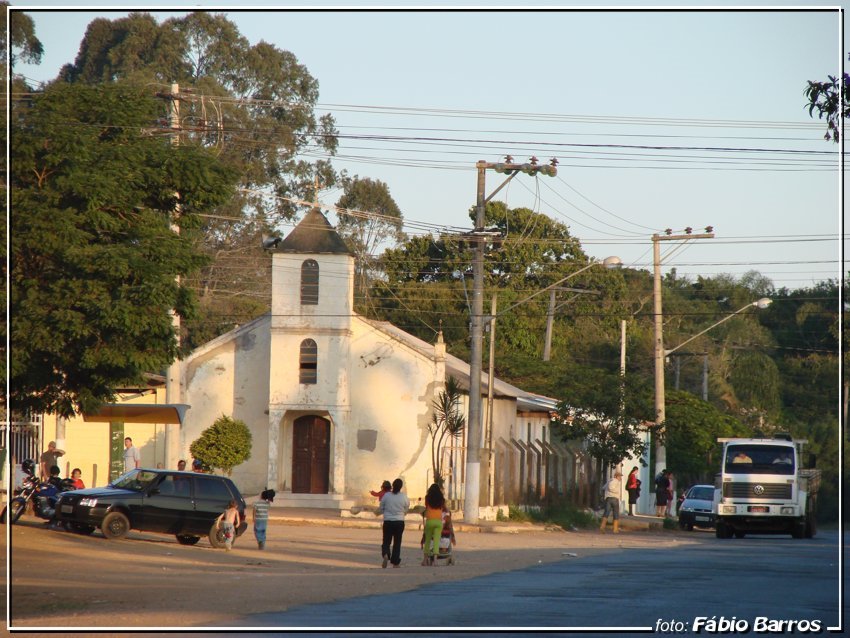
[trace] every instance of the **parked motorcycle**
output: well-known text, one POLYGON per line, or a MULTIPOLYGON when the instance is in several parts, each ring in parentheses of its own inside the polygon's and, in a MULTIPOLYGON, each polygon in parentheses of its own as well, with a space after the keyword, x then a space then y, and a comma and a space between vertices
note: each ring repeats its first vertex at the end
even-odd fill
POLYGON ((8 509, 9 522, 13 524, 17 522, 27 508, 28 504, 32 503, 33 511, 36 516, 45 520, 50 521, 54 519, 55 507, 59 493, 75 489, 72 482, 68 479, 56 482, 41 482, 35 475, 35 465, 33 461, 28 459, 22 463, 22 470, 26 475, 20 488, 9 502, 8 509))

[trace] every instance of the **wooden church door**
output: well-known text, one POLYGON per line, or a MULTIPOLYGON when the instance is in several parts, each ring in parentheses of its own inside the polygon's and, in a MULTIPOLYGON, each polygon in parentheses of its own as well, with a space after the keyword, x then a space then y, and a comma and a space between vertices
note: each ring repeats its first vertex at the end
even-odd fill
POLYGON ((330 431, 330 424, 328 420, 317 416, 302 416, 295 420, 293 431, 293 464, 292 493, 327 494, 329 487, 330 431))

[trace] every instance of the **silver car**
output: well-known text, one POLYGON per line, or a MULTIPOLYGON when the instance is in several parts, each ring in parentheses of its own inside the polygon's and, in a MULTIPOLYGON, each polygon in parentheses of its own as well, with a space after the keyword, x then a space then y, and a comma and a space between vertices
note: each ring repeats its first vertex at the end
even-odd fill
POLYGON ((715 514, 713 510, 714 494, 715 489, 713 485, 694 485, 687 492, 678 512, 680 528, 690 531, 695 527, 706 528, 715 528, 715 514))

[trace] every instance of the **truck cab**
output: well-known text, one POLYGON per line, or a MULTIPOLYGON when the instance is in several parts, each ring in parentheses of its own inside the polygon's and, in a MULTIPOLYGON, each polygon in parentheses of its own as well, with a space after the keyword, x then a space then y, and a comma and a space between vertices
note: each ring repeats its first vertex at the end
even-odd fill
POLYGON ((802 469, 800 463, 803 440, 793 440, 786 434, 770 439, 717 439, 723 444, 722 467, 715 486, 715 513, 717 517, 716 534, 718 538, 743 537, 747 532, 760 533, 789 533, 796 538, 811 537, 815 532, 815 496, 819 471, 802 469))

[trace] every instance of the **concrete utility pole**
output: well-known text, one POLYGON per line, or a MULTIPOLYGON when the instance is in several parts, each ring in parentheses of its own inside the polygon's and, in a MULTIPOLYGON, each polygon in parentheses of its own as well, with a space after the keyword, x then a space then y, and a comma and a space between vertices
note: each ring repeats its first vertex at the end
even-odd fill
POLYGON ((680 235, 673 235, 671 230, 664 236, 656 234, 652 235, 654 274, 653 287, 654 307, 655 403, 656 420, 655 435, 655 476, 666 468, 666 448, 660 440, 659 433, 666 418, 665 403, 664 368, 665 353, 663 345, 663 326, 660 241, 687 241, 695 239, 709 239, 714 237, 711 227, 707 227, 705 233, 699 234, 691 234, 691 229, 686 229, 686 234, 680 235))
POLYGON ((476 163, 477 173, 477 198, 475 228, 468 235, 476 242, 473 264, 473 285, 471 319, 470 378, 465 486, 463 515, 465 523, 478 523, 481 485, 480 480, 480 467, 482 430, 481 399, 481 386, 483 335, 484 243, 488 237, 498 236, 498 232, 488 231, 484 228, 486 203, 514 177, 521 172, 531 175, 542 174, 552 176, 557 175, 556 160, 552 160, 550 165, 537 165, 537 158, 531 158, 530 163, 514 164, 508 155, 506 163, 492 163, 481 160, 476 163), (509 176, 489 197, 485 197, 485 172, 488 168, 509 176))
MULTIPOLYGON (((182 403, 181 380, 181 361, 177 357, 168 367, 166 375, 166 404, 182 403)), ((168 467, 176 467, 180 448, 180 424, 166 424, 165 460, 168 467)), ((172 83, 169 97, 169 126, 174 132, 172 139, 172 144, 178 147, 180 140, 179 84, 172 83)), ((172 308, 170 312, 178 349, 180 345, 181 320, 176 310, 172 308)), ((171 227, 172 231, 179 235, 180 231, 178 222, 181 211, 179 200, 180 193, 175 193, 179 203, 175 206, 171 227)), ((179 275, 176 280, 179 287, 180 281, 179 275)))

